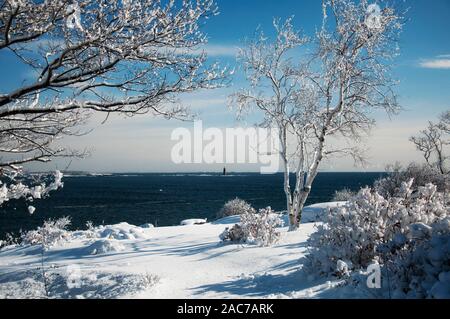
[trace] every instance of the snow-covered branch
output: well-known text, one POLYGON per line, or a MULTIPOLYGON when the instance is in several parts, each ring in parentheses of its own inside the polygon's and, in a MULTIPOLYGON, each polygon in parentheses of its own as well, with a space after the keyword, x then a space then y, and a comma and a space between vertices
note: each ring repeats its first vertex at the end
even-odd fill
MULTIPOLYGON (((42 199, 48 196, 51 191, 57 190, 63 186, 62 177, 63 179, 63 175, 59 170, 52 174, 46 174, 24 175, 16 171, 8 171, 2 170, 2 181, 0 181, 0 206, 5 202, 15 199, 21 199, 23 198, 30 202, 31 202, 37 199, 42 199)), ((34 207, 30 206, 29 209, 30 214, 34 214, 34 207)))
POLYGON ((213 89, 226 84, 229 72, 216 64, 208 62, 206 54, 198 50, 206 43, 206 37, 200 30, 202 24, 217 13, 217 8, 213 0, 181 1, 129 0, 80 0, 76 1, 56 0, 35 1, 29 0, 5 0, 0 3, 0 51, 17 59, 16 64, 27 69, 35 78, 26 81, 16 87, 0 90, 0 166, 11 171, 20 171, 22 164, 35 161, 46 162, 57 156, 83 156, 84 152, 73 151, 56 145, 55 141, 64 136, 85 134, 76 128, 88 119, 93 112, 122 113, 130 116, 138 114, 149 114, 172 118, 186 119, 191 117, 189 110, 178 102, 178 95, 202 89, 213 89))

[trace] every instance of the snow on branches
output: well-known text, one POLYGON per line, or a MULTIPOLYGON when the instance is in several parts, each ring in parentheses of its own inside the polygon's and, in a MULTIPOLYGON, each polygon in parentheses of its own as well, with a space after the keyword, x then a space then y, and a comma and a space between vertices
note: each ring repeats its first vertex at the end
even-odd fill
POLYGON ((227 227, 223 233, 219 236, 222 241, 239 242, 241 243, 254 244, 261 246, 270 246, 276 243, 280 237, 280 232, 275 229, 283 225, 283 221, 277 213, 273 212, 271 208, 269 207, 265 209, 260 209, 258 213, 255 213, 254 210, 248 210, 240 215, 240 223, 233 226, 231 229, 227 227))
POLYGON ((73 3, 61 0, 37 2, 24 0, 19 3, 6 2, 0 11, 0 49, 10 49, 38 75, 35 81, 0 95, 0 117, 22 114, 50 113, 81 109, 132 114, 149 112, 170 117, 178 115, 183 116, 183 110, 179 108, 167 109, 165 104, 174 101, 174 94, 220 86, 227 73, 213 64, 206 66, 206 55, 198 52, 199 46, 207 42, 200 30, 201 22, 217 13, 213 0, 184 1, 180 4, 170 1, 166 3, 151 0, 121 1, 105 1, 81 0, 73 3), (32 102, 37 99, 39 108, 31 108, 32 102), (45 99, 38 95, 44 91, 50 96, 45 99), (67 92, 62 94, 63 87, 67 92))
MULTIPOLYGON (((23 198, 26 200, 31 202, 36 199, 42 199, 50 195, 49 193, 63 187, 63 181, 62 183, 63 174, 59 171, 57 171, 52 174, 29 174, 25 175, 14 172, 2 181, 0 181, 0 206, 4 203, 13 199, 19 199, 23 198)), ((35 209, 33 206, 29 206, 28 210, 30 214, 34 213, 35 209)))
POLYGON ((72 223, 69 217, 64 217, 56 220, 48 220, 44 222, 43 226, 38 227, 36 230, 32 230, 25 233, 21 237, 23 245, 42 245, 43 249, 47 250, 56 245, 69 239, 71 235, 71 233, 67 231, 67 227, 72 223))
POLYGON ((229 216, 240 215, 250 212, 254 213, 255 211, 250 204, 243 200, 238 198, 236 198, 227 202, 226 202, 219 212, 218 212, 216 217, 221 218, 229 216))
POLYGON ((394 255, 392 260, 389 264, 390 271, 394 274, 393 285, 397 298, 425 298, 446 299, 450 299, 450 217, 438 220, 429 226, 422 223, 414 224, 410 226, 412 238, 403 249, 394 255))
MULTIPOLYGON (((307 257, 306 268, 310 272, 326 275, 341 275, 345 264, 345 272, 363 270, 375 262, 381 265, 390 272, 393 279, 392 287, 400 293, 423 297, 430 296, 433 285, 446 280, 445 274, 449 271, 450 253, 447 246, 450 234, 450 195, 446 193, 438 193, 435 185, 430 184, 420 187, 416 190, 412 189, 413 180, 403 183, 395 197, 384 197, 371 188, 364 188, 344 205, 332 210, 325 221, 309 239, 310 253, 307 257)), ((440 286, 434 290, 442 294, 440 286)))

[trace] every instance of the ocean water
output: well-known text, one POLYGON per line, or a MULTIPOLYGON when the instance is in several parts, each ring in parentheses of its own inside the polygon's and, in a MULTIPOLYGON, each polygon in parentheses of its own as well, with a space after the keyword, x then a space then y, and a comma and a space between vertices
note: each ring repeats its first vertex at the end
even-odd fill
MULTIPOLYGON (((247 200, 256 208, 271 207, 277 210, 285 210, 285 199, 282 187, 283 181, 283 174, 265 175, 254 173, 231 173, 225 177, 218 174, 147 174, 117 174, 98 176, 83 175, 79 176, 65 176, 64 181, 64 188, 51 194, 48 199, 35 201, 32 205, 36 207, 35 213, 30 216, 27 209, 27 204, 22 201, 12 201, 0 207, 0 238, 4 238, 6 233, 17 233, 21 230, 36 229, 45 219, 71 216, 73 229, 83 229, 87 221, 92 221, 94 225, 126 222, 137 225, 151 223, 160 226, 178 225, 181 220, 189 218, 203 218, 214 219, 217 212, 227 200, 237 197, 247 200)), ((316 179, 307 205, 331 200, 335 190, 346 188, 356 190, 367 185, 372 185, 375 180, 381 177, 384 173, 319 173, 316 179)))

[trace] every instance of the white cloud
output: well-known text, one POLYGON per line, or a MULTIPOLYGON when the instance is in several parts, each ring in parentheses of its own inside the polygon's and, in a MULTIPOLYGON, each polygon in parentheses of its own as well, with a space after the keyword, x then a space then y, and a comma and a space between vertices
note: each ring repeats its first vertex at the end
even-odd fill
POLYGON ((238 46, 233 45, 211 44, 207 44, 203 45, 199 45, 198 47, 191 49, 181 48, 173 49, 169 48, 169 49, 164 48, 161 50, 166 51, 173 52, 176 54, 194 54, 198 55, 199 54, 206 53, 210 57, 234 57, 238 54, 239 50, 238 46))
POLYGON ((420 67, 424 68, 433 69, 450 69, 450 55, 440 55, 433 59, 427 59, 423 60, 419 63, 420 67))
MULTIPOLYGON (((208 57, 225 57, 236 58, 239 53, 240 49, 243 48, 243 44, 226 44, 210 43, 205 44, 201 44, 194 48, 175 48, 177 49, 169 48, 156 48, 165 52, 172 52, 176 54, 197 54, 206 53, 208 57)), ((291 57, 295 57, 304 52, 309 52, 303 48, 295 48, 291 54, 291 57)))
POLYGON ((203 49, 208 55, 209 56, 228 56, 235 57, 240 49, 237 46, 229 45, 208 44, 206 45, 205 45, 203 49))
POLYGON ((226 87, 212 90, 204 90, 187 94, 180 96, 180 101, 183 105, 191 107, 195 111, 202 109, 213 107, 222 107, 225 111, 227 108, 228 96, 234 92, 230 88, 226 87))

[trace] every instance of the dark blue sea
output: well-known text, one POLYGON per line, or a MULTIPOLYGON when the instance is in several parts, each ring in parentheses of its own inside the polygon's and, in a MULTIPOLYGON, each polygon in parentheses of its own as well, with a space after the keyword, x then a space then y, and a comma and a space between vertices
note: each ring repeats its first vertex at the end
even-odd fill
MULTIPOLYGON (((28 230, 36 228, 46 219, 67 216, 72 217, 72 229, 84 229, 87 221, 92 221, 94 225, 126 222, 137 225, 151 223, 160 226, 178 225, 181 220, 189 218, 203 218, 214 219, 217 212, 227 200, 239 197, 249 202, 256 208, 271 207, 277 210, 285 210, 285 200, 282 187, 283 181, 283 174, 263 175, 256 173, 231 173, 225 177, 220 174, 163 174, 150 173, 146 174, 116 174, 99 176, 83 175, 64 177, 64 189, 51 193, 50 197, 44 200, 37 200, 31 204, 36 207, 35 213, 30 216, 27 209, 27 204, 21 201, 11 201, 0 207, 0 239, 8 233, 17 233, 21 230, 28 230)), ((345 188, 356 190, 367 185, 372 185, 375 180, 381 177, 384 173, 320 173, 317 177, 307 204, 330 201, 335 191, 345 188)))

